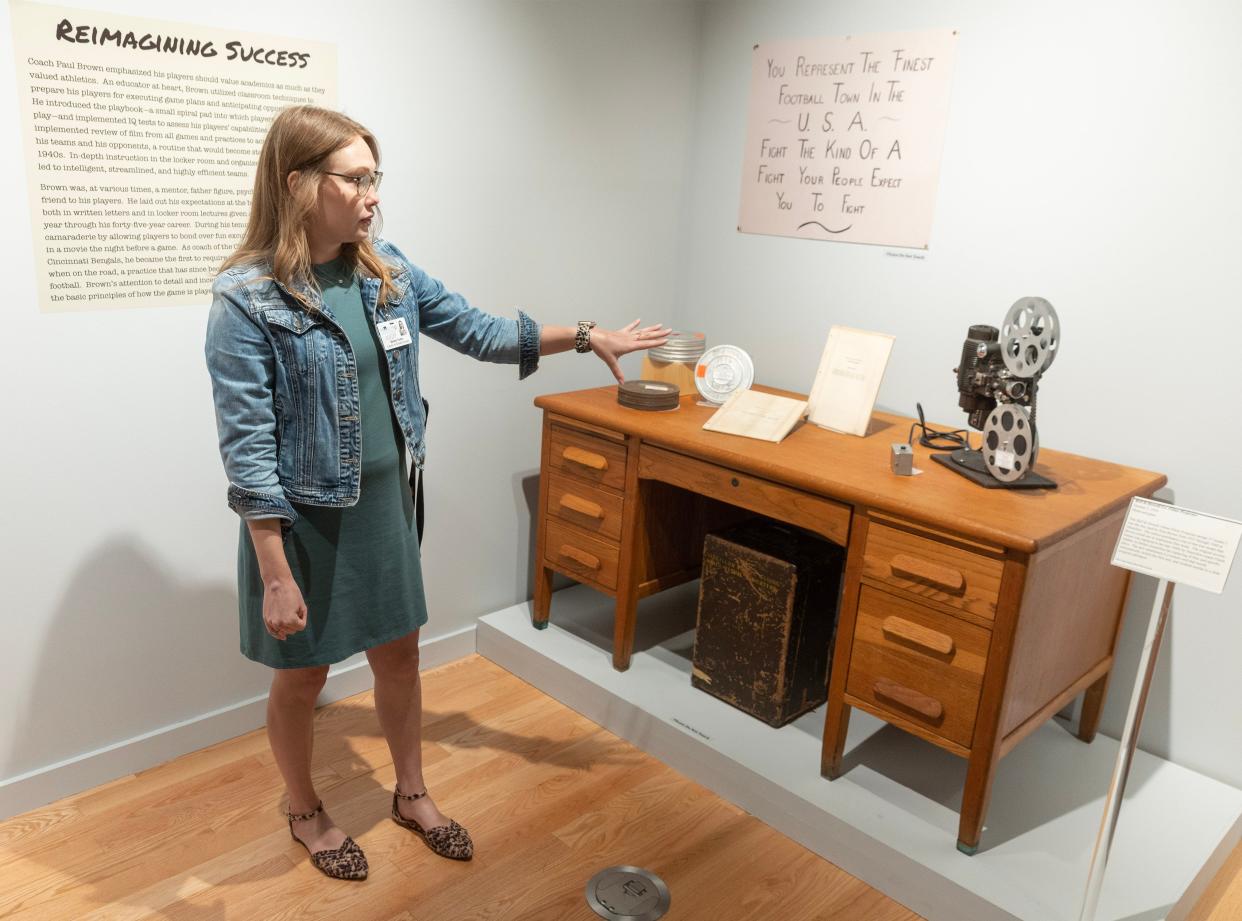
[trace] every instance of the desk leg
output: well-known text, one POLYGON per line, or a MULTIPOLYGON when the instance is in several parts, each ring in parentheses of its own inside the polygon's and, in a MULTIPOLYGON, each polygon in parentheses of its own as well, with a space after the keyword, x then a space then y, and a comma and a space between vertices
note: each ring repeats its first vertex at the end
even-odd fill
POLYGON ((535 580, 533 603, 533 626, 540 630, 547 627, 549 619, 552 590, 551 589, 553 572, 540 562, 535 565, 534 582, 535 580))
POLYGON ((1011 558, 1005 560, 993 628, 969 758, 959 825, 958 850, 970 856, 977 852, 997 766, 1000 759, 1000 727, 1018 614, 1026 581, 1026 562, 1011 558))
POLYGON ((637 601, 636 592, 632 589, 619 592, 616 599, 615 611, 613 663, 616 670, 623 671, 628 669, 633 649, 636 621, 637 601))
POLYGON ((973 856, 978 850, 984 819, 988 806, 998 760, 995 748, 989 746, 973 749, 969 759, 960 817, 957 849, 965 854, 973 856))
POLYGON ((847 735, 851 708, 843 703, 835 705, 830 699, 826 716, 821 759, 821 775, 830 780, 835 780, 840 774, 843 750, 847 735))
POLYGON ((535 549, 533 610, 532 625, 538 629, 546 629, 549 620, 553 572, 544 565, 546 534, 546 511, 548 498, 550 463, 551 425, 549 414, 544 412, 542 431, 540 481, 535 515, 538 523, 535 549))
POLYGON ((617 671, 628 670, 633 649, 638 598, 639 574, 643 567, 640 551, 646 532, 646 490, 642 489, 638 475, 639 463, 640 439, 632 436, 627 440, 627 461, 624 506, 622 516, 622 530, 619 553, 617 588, 614 621, 613 665, 617 671))
POLYGON ((866 515, 856 512, 852 519, 838 611, 835 645, 830 665, 828 695, 821 755, 821 775, 833 781, 839 776, 851 709, 843 700, 846 687, 855 630, 867 531, 869 524, 866 515))
POLYGON ((1076 734, 1079 739, 1086 743, 1092 742, 1097 731, 1111 673, 1111 669, 1090 686, 1085 692, 1081 709, 1078 729, 1076 734))
POLYGON ((1115 617, 1116 626, 1110 654, 1115 657, 1109 671, 1086 689, 1081 707, 1078 728, 1076 734, 1079 739, 1085 743, 1092 742, 1096 734, 1101 716, 1107 690, 1115 662, 1116 650, 1125 614, 1134 585, 1131 573, 1127 572, 1124 590, 1118 602, 1115 617))

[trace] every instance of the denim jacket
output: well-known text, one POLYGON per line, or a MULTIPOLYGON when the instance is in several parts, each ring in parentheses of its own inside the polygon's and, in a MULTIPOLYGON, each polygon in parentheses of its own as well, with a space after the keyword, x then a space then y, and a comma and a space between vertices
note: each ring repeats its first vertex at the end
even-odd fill
MULTIPOLYGON (((228 481, 228 505, 244 519, 281 518, 285 534, 298 516, 291 502, 339 507, 355 505, 360 495, 361 457, 360 399, 355 357, 349 340, 318 293, 307 285, 298 288, 318 309, 312 315, 279 283, 272 280, 267 265, 234 267, 215 278, 206 334, 205 354, 212 385, 220 449, 228 481)), ((518 364, 520 379, 537 369, 541 326, 520 310, 516 321, 494 316, 472 306, 414 265, 391 243, 378 241, 374 248, 393 268, 393 289, 387 301, 377 306, 379 279, 361 278, 362 302, 371 323, 404 318, 413 342, 386 350, 392 408, 416 467, 423 467, 425 414, 417 375, 419 332, 478 360, 518 364)))

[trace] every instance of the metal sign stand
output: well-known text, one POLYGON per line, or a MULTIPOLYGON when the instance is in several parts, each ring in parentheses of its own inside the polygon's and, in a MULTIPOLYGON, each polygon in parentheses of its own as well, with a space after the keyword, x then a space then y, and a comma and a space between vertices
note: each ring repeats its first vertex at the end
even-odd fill
POLYGON ((1162 578, 1158 584, 1149 626, 1138 669, 1140 678, 1133 691, 1101 824, 1092 857, 1080 921, 1094 921, 1099 900, 1104 874, 1115 832, 1120 808, 1134 753, 1159 649, 1167 621, 1175 582, 1162 578))

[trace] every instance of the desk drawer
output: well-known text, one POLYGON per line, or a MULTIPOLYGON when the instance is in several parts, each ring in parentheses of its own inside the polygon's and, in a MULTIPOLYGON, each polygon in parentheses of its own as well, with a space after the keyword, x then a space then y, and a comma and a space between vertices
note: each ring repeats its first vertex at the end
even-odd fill
POLYGON ((967 748, 971 744, 991 632, 955 617, 897 597, 866 585, 861 588, 846 690, 848 694, 967 748))
POLYGON ((889 526, 874 520, 869 525, 864 556, 863 575, 903 590, 989 619, 994 619, 1004 563, 1001 559, 970 551, 958 546, 889 526))
POLYGON ((850 506, 807 492, 654 446, 643 444, 638 462, 640 477, 655 479, 810 530, 841 546, 847 545, 852 511, 850 506))
POLYGON ((544 517, 544 524, 546 528, 545 557, 549 564, 573 577, 596 583, 605 588, 615 590, 617 582, 619 546, 583 534, 551 517, 544 517))
POLYGON ((567 521, 583 529, 612 540, 619 540, 621 534, 623 497, 572 478, 554 473, 549 473, 547 514, 567 521))
POLYGON ((552 468, 558 472, 581 480, 619 490, 625 489, 627 451, 624 444, 581 431, 569 429, 561 426, 551 428, 549 462, 552 468))

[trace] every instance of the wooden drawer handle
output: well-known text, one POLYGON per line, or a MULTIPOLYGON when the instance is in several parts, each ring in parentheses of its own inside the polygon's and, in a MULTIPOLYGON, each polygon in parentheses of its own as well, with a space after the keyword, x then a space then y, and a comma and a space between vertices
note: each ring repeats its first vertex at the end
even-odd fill
POLYGON ((936 699, 886 679, 878 679, 874 682, 873 689, 876 697, 887 699, 921 715, 932 721, 939 720, 943 714, 943 705, 936 699))
POLYGON ((887 637, 939 655, 951 655, 956 647, 953 638, 948 635, 895 616, 890 616, 885 618, 882 624, 882 631, 887 637))
POLYGON ((965 586, 965 577, 960 571, 904 554, 897 554, 890 560, 890 568, 893 575, 905 579, 925 583, 955 594, 961 594, 965 586))
POLYGON ((564 494, 561 498, 559 503, 562 508, 593 519, 602 520, 604 516, 604 511, 600 505, 572 494, 564 494))
POLYGON ((570 560, 587 569, 592 570, 598 570, 601 565, 601 561, 593 555, 570 545, 564 544, 559 548, 559 555, 563 558, 570 560))
POLYGON ((597 471, 604 471, 608 469, 608 459, 602 455, 579 448, 570 446, 563 449, 562 456, 564 460, 597 471))

